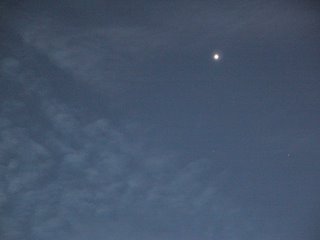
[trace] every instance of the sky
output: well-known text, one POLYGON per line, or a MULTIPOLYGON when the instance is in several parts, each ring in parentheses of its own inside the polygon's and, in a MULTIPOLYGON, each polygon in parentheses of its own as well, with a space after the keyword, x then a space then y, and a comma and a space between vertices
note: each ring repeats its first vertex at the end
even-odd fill
POLYGON ((0 4, 0 240, 182 240, 316 240, 320 238, 320 124, 320 6, 315 0, 281 1, 270 0, 216 1, 166 0, 162 1, 96 0, 34 1, 3 0, 0 4), (212 57, 215 52, 221 55, 217 62, 212 57))

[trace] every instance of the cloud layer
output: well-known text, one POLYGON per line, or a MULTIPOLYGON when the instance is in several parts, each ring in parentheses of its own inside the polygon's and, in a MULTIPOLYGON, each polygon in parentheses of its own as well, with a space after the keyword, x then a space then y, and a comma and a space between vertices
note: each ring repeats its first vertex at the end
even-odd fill
MULTIPOLYGON (((0 145, 1 163, 1 239, 83 239, 92 235, 105 240, 105 234, 110 234, 111 239, 125 239, 138 229, 142 228, 135 236, 140 239, 154 234, 168 236, 173 230, 183 235, 191 229, 207 227, 202 234, 208 237, 213 234, 214 225, 221 221, 229 221, 239 214, 233 203, 220 193, 219 187, 224 177, 223 172, 212 175, 215 166, 205 159, 188 162, 184 161, 174 154, 164 153, 149 149, 143 140, 135 138, 134 130, 125 126, 116 127, 106 118, 87 118, 78 110, 62 102, 53 95, 48 80, 37 77, 35 72, 25 70, 22 62, 13 58, 6 58, 1 61, 3 71, 9 90, 17 91, 17 97, 10 97, 1 103, 1 141, 0 145)), ((224 229, 218 234, 227 234, 224 229)))
MULTIPOLYGON (((66 1, 65 5, 30 2, 15 5, 4 4, 6 11, 1 28, 6 35, 1 37, 0 80, 0 239, 8 240, 95 239, 229 239, 300 239, 306 232, 302 222, 305 216, 315 218, 317 195, 315 194, 318 166, 317 133, 312 124, 317 115, 318 91, 304 87, 318 77, 311 62, 307 67, 303 88, 307 93, 292 97, 289 92, 294 90, 294 81, 287 82, 283 74, 273 72, 277 68, 258 54, 268 52, 274 46, 288 53, 292 49, 283 47, 303 40, 306 35, 311 42, 318 34, 310 35, 319 24, 316 10, 304 5, 258 1, 237 4, 210 2, 197 3, 176 1, 169 3, 106 4, 103 0, 89 6, 82 1, 66 1), (206 54, 210 57, 213 46, 230 52, 237 48, 225 68, 212 67, 206 60, 206 54), (296 124, 289 121, 284 125, 286 114, 298 122, 299 130, 290 128, 296 124), (255 85, 262 77, 271 81, 255 85), (269 83, 270 92, 260 91, 269 83), (203 149, 210 148, 210 154, 202 154, 203 149), (287 87, 278 86, 272 81, 278 81, 287 87), (150 131, 158 125, 160 131, 150 131), (250 66, 241 63, 248 61, 250 66)), ((296 80, 294 71, 287 75, 296 80)))

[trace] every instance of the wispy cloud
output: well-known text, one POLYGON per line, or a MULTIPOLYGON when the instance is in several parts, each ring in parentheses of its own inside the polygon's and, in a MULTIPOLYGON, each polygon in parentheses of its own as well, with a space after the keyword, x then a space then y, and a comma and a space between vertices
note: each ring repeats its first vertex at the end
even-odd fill
MULTIPOLYGON (((23 63, 13 59, 3 59, 4 76, 19 86, 21 95, 26 89, 29 97, 24 99, 19 96, 1 103, 1 140, 0 144, 1 166, 1 180, 0 205, 2 214, 0 218, 1 226, 0 236, 4 239, 66 239, 84 231, 83 226, 95 222, 94 228, 98 228, 95 236, 99 236, 102 227, 114 226, 114 221, 119 221, 128 228, 128 234, 138 226, 129 226, 128 222, 133 221, 145 226, 141 234, 155 235, 161 228, 169 232, 175 227, 181 225, 185 216, 190 224, 195 224, 196 219, 210 219, 206 225, 215 224, 222 219, 228 219, 236 213, 234 203, 223 196, 219 189, 221 179, 220 175, 210 176, 210 163, 205 159, 187 163, 175 155, 149 150, 143 142, 136 142, 127 127, 116 127, 106 118, 95 118, 88 120, 83 114, 62 101, 50 92, 50 85, 45 81, 39 82, 35 73, 23 70, 23 63), (178 218, 172 227, 165 222, 170 218, 178 218), (153 222, 151 226, 147 226, 149 221, 153 222)), ((117 233, 113 232, 114 238, 121 239, 126 236, 115 237, 117 233)), ((206 234, 218 234, 210 230, 206 234)))
MULTIPOLYGON (((168 9, 166 5, 159 4, 157 8, 150 9, 150 19, 157 29, 151 24, 90 24, 80 27, 60 19, 58 14, 40 14, 22 20, 18 17, 11 26, 17 37, 12 43, 8 41, 10 48, 0 62, 1 76, 7 87, 1 96, 0 115, 0 238, 5 240, 30 239, 136 239, 216 239, 267 239, 268 233, 257 231, 257 225, 261 229, 265 225, 253 221, 252 216, 222 189, 234 175, 229 169, 218 170, 211 158, 184 159, 177 153, 166 152, 150 144, 141 132, 146 126, 132 127, 130 120, 128 125, 114 123, 111 115, 94 113, 75 107, 74 102, 65 100, 72 94, 79 94, 71 87, 75 86, 85 91, 90 87, 110 101, 102 104, 104 109, 121 100, 120 90, 130 91, 128 81, 137 81, 147 72, 149 67, 165 60, 167 55, 184 53, 191 57, 196 49, 221 43, 222 39, 252 40, 258 38, 265 42, 287 34, 292 37, 307 33, 316 26, 314 13, 307 10, 274 3, 256 4, 248 2, 242 5, 224 5, 190 4, 168 9), (66 81, 72 83, 65 88, 66 81), (14 54, 9 50, 18 49, 14 54)), ((284 143, 282 138, 273 135, 260 141, 284 143)), ((280 151, 288 145, 296 146, 305 139, 280 146, 280 151)), ((88 99, 81 96, 74 97, 86 103, 93 94, 88 99)))

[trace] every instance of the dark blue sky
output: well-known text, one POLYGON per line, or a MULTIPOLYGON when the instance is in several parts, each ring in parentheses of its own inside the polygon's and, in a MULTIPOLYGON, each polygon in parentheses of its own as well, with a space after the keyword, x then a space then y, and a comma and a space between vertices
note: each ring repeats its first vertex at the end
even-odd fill
POLYGON ((315 240, 319 238, 320 207, 320 124, 320 7, 315 1, 104 1, 31 1, 1 1, 0 11, 0 239, 7 240, 128 240, 179 240, 235 240, 268 239, 315 240), (222 60, 215 63, 211 58, 214 51, 221 52, 222 60))

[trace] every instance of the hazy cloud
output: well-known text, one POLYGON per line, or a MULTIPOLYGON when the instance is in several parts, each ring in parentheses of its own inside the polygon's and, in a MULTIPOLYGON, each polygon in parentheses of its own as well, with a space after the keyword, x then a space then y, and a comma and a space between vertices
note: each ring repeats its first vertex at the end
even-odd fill
POLYGON ((114 12, 105 1, 97 1, 91 7, 83 1, 67 1, 66 4, 22 3, 14 7, 7 3, 2 27, 8 35, 3 41, 4 50, 0 62, 0 237, 5 240, 32 239, 180 239, 274 239, 296 235, 291 230, 300 223, 292 223, 292 228, 284 229, 298 217, 315 208, 316 197, 313 193, 317 182, 317 138, 315 128, 304 127, 315 119, 316 113, 310 117, 310 111, 302 112, 291 127, 284 126, 296 108, 283 111, 287 105, 301 101, 301 107, 315 101, 317 90, 309 91, 307 100, 286 95, 292 102, 283 103, 282 88, 271 81, 284 81, 283 85, 294 84, 279 74, 273 74, 276 64, 269 66, 270 72, 254 62, 264 62, 254 48, 241 52, 238 60, 229 59, 225 68, 205 62, 213 48, 224 46, 226 52, 235 46, 240 49, 253 43, 274 44, 275 39, 279 39, 279 44, 301 40, 318 26, 316 11, 306 5, 259 1, 234 4, 217 2, 189 3, 180 2, 160 3, 111 4, 119 13, 114 12), (240 62, 246 61, 246 54, 253 58, 248 67, 240 62), (291 158, 290 154, 304 154, 308 157, 291 158), (258 85, 261 77, 272 79, 258 85), (304 117, 310 120, 300 127, 304 117), (263 91, 268 84, 270 94, 263 91), (301 130, 291 130, 298 125, 301 130), (131 10, 138 13, 133 17, 131 10))

